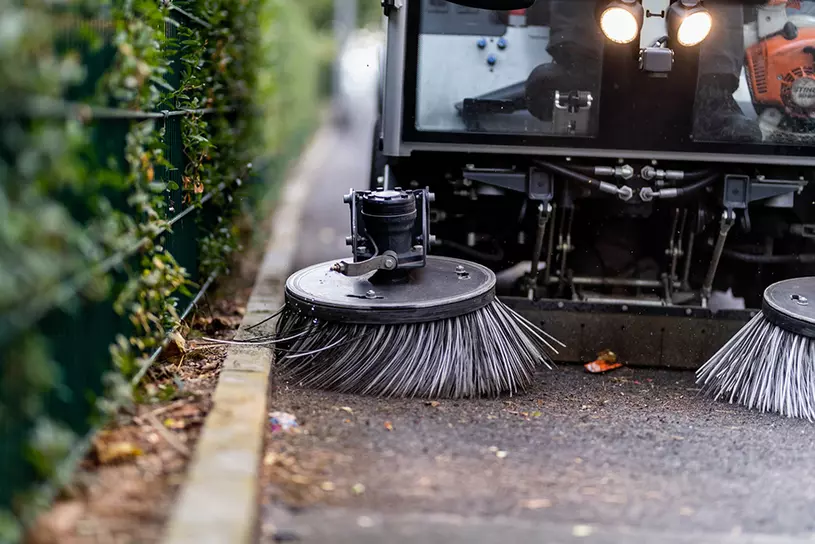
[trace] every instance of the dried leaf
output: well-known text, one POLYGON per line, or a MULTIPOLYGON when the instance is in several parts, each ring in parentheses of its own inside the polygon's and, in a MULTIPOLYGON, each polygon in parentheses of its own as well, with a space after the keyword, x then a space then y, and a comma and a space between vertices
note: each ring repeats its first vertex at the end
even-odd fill
POLYGON ((340 408, 340 409, 350 414, 353 414, 353 409, 347 406, 344 406, 340 408))
POLYGON ((164 426, 170 429, 183 429, 186 427, 186 423, 182 420, 172 418, 168 418, 163 421, 164 426))
POLYGON ((96 455, 99 463, 103 465, 126 460, 143 455, 143 451, 139 447, 132 443, 127 441, 110 442, 96 441, 96 455))
POLYGON ((194 191, 196 194, 200 194, 204 192, 204 184, 199 181, 194 184, 194 191))
POLYGON ((389 431, 391 431, 393 430, 393 426, 391 422, 389 421, 385 421, 384 424, 385 429, 389 431))
POLYGON ((601 360, 597 360, 590 363, 585 364, 584 366, 588 372, 593 373, 604 373, 624 366, 620 363, 609 363, 601 360))
POLYGON ((273 452, 269 452, 264 456, 263 463, 266 466, 270 466, 275 464, 278 458, 277 454, 273 452))
POLYGON ((424 404, 431 406, 432 407, 436 407, 440 406, 440 402, 438 401, 428 401, 424 404))
POLYGON ((607 349, 600 352, 595 361, 585 364, 584 366, 587 371, 591 373, 603 373, 622 367, 623 365, 617 361, 617 355, 612 351, 607 349))

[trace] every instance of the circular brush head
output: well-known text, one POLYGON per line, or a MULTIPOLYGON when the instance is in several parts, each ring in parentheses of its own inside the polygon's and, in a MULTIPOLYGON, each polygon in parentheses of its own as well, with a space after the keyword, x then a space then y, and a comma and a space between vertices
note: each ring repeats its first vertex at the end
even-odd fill
POLYGON ((537 363, 551 368, 545 349, 555 350, 550 342, 558 342, 495 298, 495 274, 489 269, 475 263, 445 257, 429 256, 425 267, 412 271, 405 283, 380 283, 371 275, 348 277, 331 270, 331 263, 323 263, 296 272, 286 282, 286 306, 277 324, 277 360, 285 377, 308 387, 379 396, 441 398, 492 396, 520 390, 530 383, 537 363))
POLYGON ((703 385, 704 391, 718 398, 723 398, 763 412, 776 412, 789 417, 815 418, 815 276, 781 281, 770 286, 764 292, 762 310, 697 371, 697 382, 703 385))

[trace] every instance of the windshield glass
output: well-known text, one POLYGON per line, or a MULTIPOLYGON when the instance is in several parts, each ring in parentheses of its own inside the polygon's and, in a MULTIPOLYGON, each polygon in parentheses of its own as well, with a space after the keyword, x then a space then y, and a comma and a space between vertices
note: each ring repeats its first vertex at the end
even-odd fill
MULTIPOLYGON (((622 49, 601 31, 594 0, 538 0, 530 9, 511 12, 495 12, 458 6, 443 0, 422 0, 417 71, 416 126, 418 131, 509 134, 596 138, 605 119, 614 118, 615 130, 628 129, 611 110, 630 107, 631 124, 650 121, 656 109, 666 110, 666 104, 653 106, 659 95, 672 94, 667 107, 683 113, 684 122, 654 118, 669 130, 682 130, 688 139, 700 142, 812 145, 815 132, 815 1, 805 0, 778 6, 706 2, 711 23, 708 35, 697 47, 684 47, 677 43, 693 33, 670 36, 665 10, 646 13, 626 64, 605 67, 608 48, 622 49), (627 91, 631 99, 620 98, 620 86, 631 85, 632 78, 646 78, 627 91)), ((612 27, 618 34, 626 32, 624 19, 612 19, 612 27)), ((658 4, 667 8, 669 2, 644 0, 645 9, 658 4)))

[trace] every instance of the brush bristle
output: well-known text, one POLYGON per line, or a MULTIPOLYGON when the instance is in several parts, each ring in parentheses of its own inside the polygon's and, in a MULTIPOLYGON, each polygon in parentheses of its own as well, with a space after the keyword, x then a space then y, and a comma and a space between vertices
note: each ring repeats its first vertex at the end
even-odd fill
POLYGON ((521 391, 531 382, 536 366, 540 363, 551 369, 551 360, 546 354, 547 349, 556 352, 552 344, 558 342, 497 299, 482 309, 459 317, 426 323, 394 325, 359 325, 320 321, 287 308, 278 322, 277 337, 294 339, 277 347, 277 360, 285 378, 306 387, 349 393, 389 397, 449 398, 488 397, 521 391))
POLYGON ((697 383, 702 384, 705 392, 718 399, 726 399, 732 403, 738 403, 763 412, 774 412, 789 417, 815 419, 815 340, 785 330, 768 321, 760 312, 697 371, 697 383))

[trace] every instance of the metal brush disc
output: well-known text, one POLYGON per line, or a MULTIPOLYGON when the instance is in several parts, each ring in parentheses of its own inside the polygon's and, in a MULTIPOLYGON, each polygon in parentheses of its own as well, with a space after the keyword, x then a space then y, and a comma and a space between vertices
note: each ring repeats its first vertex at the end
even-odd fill
POLYGON ((401 284, 374 284, 369 281, 373 273, 355 277, 349 277, 331 270, 334 261, 314 265, 292 274, 286 282, 286 303, 303 314, 320 319, 353 324, 400 324, 426 322, 455 317, 481 309, 494 300, 496 279, 494 273, 484 266, 464 260, 428 255, 426 266, 411 272, 409 282, 401 284))
POLYGON ((804 277, 780 281, 766 288, 763 296, 762 312, 769 321, 785 330, 811 338, 815 338, 815 277, 804 277))

